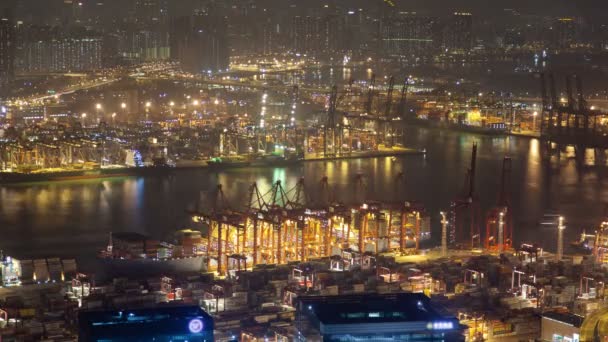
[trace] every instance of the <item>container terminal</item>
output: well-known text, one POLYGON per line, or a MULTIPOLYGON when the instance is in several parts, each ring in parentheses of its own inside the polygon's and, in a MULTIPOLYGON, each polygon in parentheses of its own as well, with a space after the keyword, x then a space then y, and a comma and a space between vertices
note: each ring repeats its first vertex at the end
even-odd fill
MULTIPOLYGON (((475 188, 476 150, 474 147, 464 189, 445 212, 431 214, 417 201, 374 201, 367 198, 363 174, 351 179, 354 196, 349 202, 338 202, 326 178, 310 183, 303 179, 289 190, 278 181, 264 194, 252 183, 249 196, 240 203, 229 203, 220 184, 208 197, 205 206, 187 213, 192 218, 191 227, 177 232, 174 241, 160 241, 135 233, 115 233, 108 237, 108 244, 96 255, 102 267, 92 270, 81 270, 73 259, 48 258, 31 260, 3 256, 0 295, 0 332, 6 341, 28 341, 32 340, 75 341, 78 329, 78 312, 161 306, 168 303, 198 306, 212 316, 215 341, 295 341, 304 333, 310 341, 324 332, 312 323, 321 319, 328 327, 336 322, 316 312, 314 318, 306 308, 335 300, 336 305, 351 309, 353 300, 414 293, 429 299, 444 319, 421 329, 429 333, 438 329, 467 341, 551 340, 556 334, 567 340, 594 341, 608 333, 605 329, 608 316, 605 287, 608 240, 608 224, 601 222, 593 234, 582 235, 587 247, 572 255, 564 251, 563 232, 568 221, 563 216, 548 216, 546 224, 554 227, 557 240, 556 252, 548 252, 532 243, 513 244, 512 218, 508 193, 500 186, 497 204, 482 220, 475 188), (438 238, 431 236, 430 221, 436 219, 442 224, 438 238), (430 239, 441 242, 436 248, 430 244, 430 239)), ((510 160, 505 158, 501 182, 508 182, 510 160)), ((403 174, 395 174, 395 182, 402 181, 403 174)))

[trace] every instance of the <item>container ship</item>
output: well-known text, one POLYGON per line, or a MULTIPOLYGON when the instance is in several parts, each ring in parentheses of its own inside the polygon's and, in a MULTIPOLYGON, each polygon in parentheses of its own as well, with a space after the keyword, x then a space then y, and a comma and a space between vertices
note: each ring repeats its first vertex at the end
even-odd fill
POLYGON ((251 162, 245 158, 240 156, 233 156, 231 157, 216 157, 212 158, 207 161, 207 165, 209 169, 218 170, 229 168, 239 168, 251 166, 251 162))
MULTIPOLYGON (((67 168, 53 168, 27 169, 4 171, 0 171, 0 184, 15 183, 40 182, 58 181, 99 178, 135 176, 164 176, 169 174, 173 168, 162 158, 158 158, 147 164, 140 162, 128 162, 124 165, 116 165, 102 166, 97 163, 84 163, 80 165, 67 168)), ((138 159, 135 154, 131 159, 138 159)), ((126 158, 129 160, 129 153, 126 158)))
POLYGON ((503 123, 493 123, 480 126, 466 124, 464 123, 448 122, 431 119, 425 119, 416 118, 405 121, 409 124, 424 127, 444 129, 473 133, 489 135, 506 135, 508 132, 506 125, 503 123))
POLYGON ((133 232, 111 233, 107 247, 98 254, 98 258, 103 266, 104 275, 113 277, 130 276, 136 275, 141 276, 151 276, 167 274, 188 273, 199 273, 205 271, 205 252, 202 248, 201 232, 190 230, 183 230, 176 233, 176 243, 171 243, 154 240, 144 235, 133 232))
POLYGON ((224 169, 232 168, 255 167, 276 167, 294 165, 299 163, 303 160, 295 156, 286 157, 272 154, 264 155, 247 158, 242 156, 220 157, 211 158, 207 163, 207 166, 211 169, 219 170, 224 169))
POLYGON ((111 167, 101 168, 79 169, 44 169, 32 172, 0 172, 0 183, 16 183, 39 182, 59 181, 85 179, 115 177, 138 176, 162 176, 170 173, 172 167, 166 166, 144 166, 140 167, 111 167))

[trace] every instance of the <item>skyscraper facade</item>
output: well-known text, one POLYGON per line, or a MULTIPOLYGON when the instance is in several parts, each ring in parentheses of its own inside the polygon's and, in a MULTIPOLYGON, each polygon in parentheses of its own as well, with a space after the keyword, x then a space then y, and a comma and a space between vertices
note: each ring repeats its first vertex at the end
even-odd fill
POLYGON ((461 12, 456 12, 451 17, 444 33, 445 40, 444 42, 445 48, 448 52, 460 54, 469 52, 471 50, 473 43, 473 18, 471 13, 461 12))
POLYGON ((226 70, 229 66, 229 51, 224 17, 210 14, 209 12, 202 12, 195 15, 182 17, 174 19, 171 25, 171 55, 172 59, 179 61, 183 69, 189 72, 198 74, 213 71, 226 70))
POLYGON ((293 16, 290 37, 292 50, 296 53, 313 55, 314 56, 328 56, 342 51, 344 42, 341 38, 344 31, 344 21, 342 17, 333 14, 320 16, 311 15, 305 16, 293 16))
POLYGON ((31 26, 23 30, 19 52, 17 56, 19 73, 39 73, 99 70, 102 66, 102 50, 103 42, 100 36, 86 31, 64 32, 55 27, 41 26, 31 26))
POLYGON ((8 10, 4 10, 0 15, 0 95, 4 94, 8 91, 8 87, 14 76, 14 59, 15 43, 14 26, 11 14, 8 10))
POLYGON ((435 36, 434 33, 436 20, 433 18, 419 15, 414 12, 402 12, 395 16, 387 18, 382 22, 381 31, 382 49, 387 56, 401 59, 431 55, 434 51, 435 36))

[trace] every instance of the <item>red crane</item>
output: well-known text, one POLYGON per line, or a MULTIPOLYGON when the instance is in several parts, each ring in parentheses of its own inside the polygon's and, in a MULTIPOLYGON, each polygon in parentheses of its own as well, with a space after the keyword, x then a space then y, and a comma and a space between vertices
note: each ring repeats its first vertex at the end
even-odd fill
POLYGON ((513 218, 509 190, 509 183, 511 172, 512 162, 510 157, 504 157, 503 161, 499 194, 498 195, 497 206, 491 209, 486 216, 486 233, 484 247, 490 250, 494 250, 501 252, 512 248, 512 230, 513 218))

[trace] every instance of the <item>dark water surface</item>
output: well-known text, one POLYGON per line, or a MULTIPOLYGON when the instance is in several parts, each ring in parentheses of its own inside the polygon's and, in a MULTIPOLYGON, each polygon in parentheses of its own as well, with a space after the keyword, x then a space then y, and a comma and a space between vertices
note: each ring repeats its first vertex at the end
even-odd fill
MULTIPOLYGON (((173 179, 141 178, 126 178, 0 186, 0 248, 18 257, 61 256, 91 257, 106 243, 109 231, 137 231, 161 239, 171 238, 173 231, 190 226, 185 210, 192 207, 219 183, 223 184, 226 194, 233 203, 244 203, 249 185, 255 181, 263 192, 279 179, 290 189, 302 175, 309 184, 313 197, 319 180, 326 175, 336 190, 337 197, 346 201, 353 196, 352 179, 359 171, 366 176, 367 197, 371 199, 388 199, 398 193, 398 198, 422 201, 433 217, 434 241, 439 241, 439 210, 446 210, 463 187, 465 171, 469 164, 473 141, 478 143, 477 188, 483 211, 495 204, 504 154, 512 156, 513 166, 510 190, 515 219, 514 238, 516 242, 536 241, 550 250, 555 250, 556 229, 539 223, 546 212, 558 212, 567 218, 566 241, 574 240, 584 227, 589 230, 601 220, 608 197, 608 178, 604 176, 606 167, 580 167, 565 151, 560 159, 542 157, 540 141, 532 139, 509 137, 494 137, 410 127, 404 140, 408 147, 427 148, 428 156, 404 156, 395 161, 385 158, 322 162, 308 162, 296 167, 239 169, 216 173, 203 170, 179 170, 173 179), (401 188, 396 188, 394 178, 399 170, 405 173, 406 181, 401 188)), ((586 163, 593 164, 592 156, 588 156, 586 163)))

